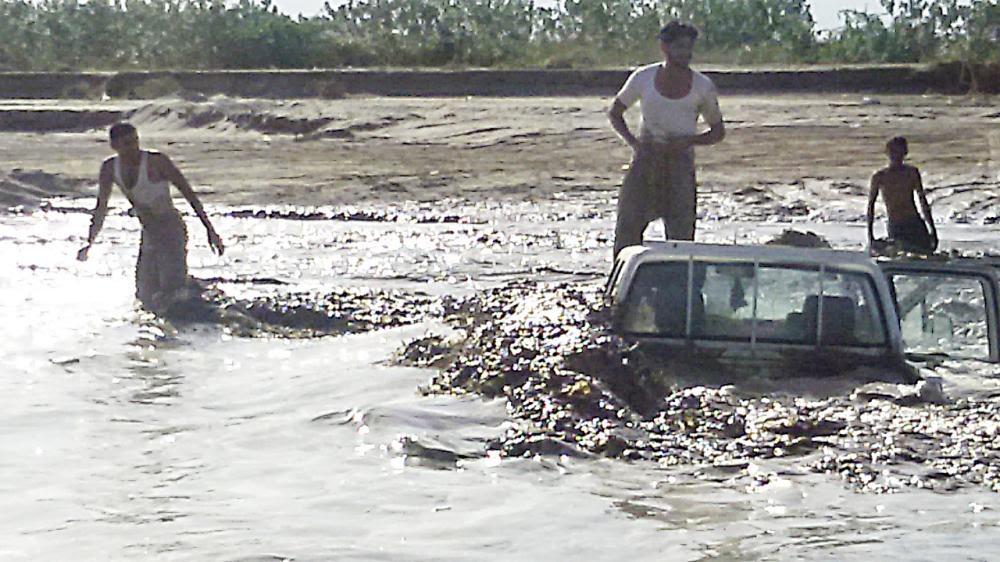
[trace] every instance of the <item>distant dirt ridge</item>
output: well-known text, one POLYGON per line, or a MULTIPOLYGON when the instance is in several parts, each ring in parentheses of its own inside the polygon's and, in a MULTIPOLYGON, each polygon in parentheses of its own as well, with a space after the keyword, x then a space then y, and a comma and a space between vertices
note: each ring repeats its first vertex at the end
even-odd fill
POLYGON ((86 193, 92 182, 76 178, 71 178, 56 174, 52 174, 39 170, 29 170, 15 169, 10 171, 0 171, 0 213, 15 208, 23 212, 36 209, 44 202, 54 197, 80 197, 86 193))
POLYGON ((50 132, 83 131, 109 126, 125 117, 125 112, 110 110, 79 110, 46 108, 48 109, 6 109, 0 110, 0 131, 21 132, 50 132))
MULTIPOLYGON (((336 98, 351 95, 412 96, 416 97, 507 96, 545 96, 612 95, 627 77, 628 70, 292 70, 253 70, 249 71, 162 71, 106 73, 0 73, 0 99, 94 99, 104 96, 120 99, 144 99, 179 93, 249 97, 284 98, 317 97, 336 98)), ((782 69, 711 70, 706 72, 723 91, 785 92, 964 93, 968 86, 959 64, 873 66, 782 69)), ((989 93, 1000 93, 1000 64, 979 69, 981 91, 989 93)))

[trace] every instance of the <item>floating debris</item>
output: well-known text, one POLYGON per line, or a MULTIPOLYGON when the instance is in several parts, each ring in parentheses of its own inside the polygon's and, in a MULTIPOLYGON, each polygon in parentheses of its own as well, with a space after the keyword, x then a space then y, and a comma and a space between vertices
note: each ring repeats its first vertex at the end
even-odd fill
POLYGON ((812 231, 801 231, 793 229, 786 229, 778 235, 764 244, 771 245, 779 245, 808 248, 831 248, 830 243, 823 237, 812 231))
POLYGON ((804 470, 835 475, 858 491, 882 493, 912 487, 946 490, 973 483, 1000 492, 1000 404, 995 397, 946 403, 936 380, 922 385, 887 385, 864 373, 806 384, 781 379, 727 378, 717 373, 671 373, 668 367, 639 354, 631 354, 621 339, 612 333, 601 288, 595 285, 519 283, 497 288, 453 304, 446 318, 456 331, 451 336, 429 336, 411 342, 397 355, 401 363, 441 369, 422 390, 427 393, 469 394, 505 399, 514 422, 487 449, 509 457, 544 455, 598 456, 735 472, 764 484, 769 478, 754 465, 758 459, 786 459, 804 470))
POLYGON ((474 224, 480 222, 465 216, 428 211, 413 212, 408 210, 388 208, 364 209, 350 207, 344 208, 262 208, 229 210, 224 216, 239 218, 272 219, 307 221, 347 221, 425 224, 452 223, 474 224))

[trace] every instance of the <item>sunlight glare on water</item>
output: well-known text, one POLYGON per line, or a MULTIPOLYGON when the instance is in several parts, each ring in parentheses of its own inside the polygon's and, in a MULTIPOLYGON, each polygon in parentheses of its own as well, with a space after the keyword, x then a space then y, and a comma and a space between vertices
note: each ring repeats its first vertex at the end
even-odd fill
MULTIPOLYGON (((72 259, 87 228, 84 215, 40 213, 0 219, 0 352, 6 366, 0 387, 0 488, 6 506, 0 518, 0 559, 316 560, 621 559, 868 559, 893 557, 903 549, 936 560, 956 551, 995 553, 998 516, 995 494, 971 488, 946 495, 910 490, 885 496, 851 493, 834 475, 806 473, 790 461, 767 461, 759 469, 780 475, 762 487, 719 471, 565 457, 510 459, 486 452, 486 443, 511 422, 501 401, 422 395, 416 390, 431 377, 428 370, 390 366, 389 358, 406 341, 442 327, 432 322, 366 333, 302 340, 233 337, 209 324, 172 329, 135 310, 131 275, 138 238, 136 224, 124 217, 111 217, 88 263, 72 259)), ((479 225, 217 219, 218 229, 236 241, 223 259, 212 258, 191 221, 191 271, 201 278, 224 276, 235 287, 254 277, 276 278, 293 290, 320 290, 346 286, 381 286, 439 294, 465 293, 514 278, 598 280, 609 250, 595 239, 610 228, 609 219, 535 222, 492 216, 479 225), (528 254, 508 250, 509 240, 532 241, 528 254), (504 241, 491 247, 468 242, 493 238, 504 241)), ((726 241, 741 227, 708 226, 708 235, 726 241)), ((846 240, 856 231, 832 226, 822 233, 846 240)))

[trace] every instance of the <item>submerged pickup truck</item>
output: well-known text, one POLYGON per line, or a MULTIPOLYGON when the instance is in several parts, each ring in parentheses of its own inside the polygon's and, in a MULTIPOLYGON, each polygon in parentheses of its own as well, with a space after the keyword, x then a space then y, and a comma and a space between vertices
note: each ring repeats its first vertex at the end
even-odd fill
POLYGON ((670 241, 626 248, 618 256, 605 290, 612 306, 614 329, 629 343, 653 349, 682 365, 693 362, 702 368, 715 362, 727 367, 782 370, 819 374, 843 372, 862 367, 897 373, 900 381, 913 381, 918 377, 906 358, 942 356, 1000 362, 998 339, 998 286, 1000 282, 1000 263, 973 259, 929 260, 874 260, 862 252, 780 246, 739 246, 670 241))

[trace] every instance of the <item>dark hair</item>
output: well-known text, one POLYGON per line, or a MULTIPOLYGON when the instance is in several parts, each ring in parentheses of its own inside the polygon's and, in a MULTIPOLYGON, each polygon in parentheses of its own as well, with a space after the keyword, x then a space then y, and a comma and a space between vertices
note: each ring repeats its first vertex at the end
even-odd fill
POLYGON ((129 135, 137 133, 137 129, 131 124, 127 122, 117 122, 109 129, 109 136, 111 140, 114 140, 125 137, 129 135))
POLYGON ((899 146, 904 152, 908 152, 908 143, 906 138, 901 136, 896 136, 887 141, 886 146, 888 148, 895 146, 899 146))
POLYGON ((667 43, 671 43, 676 40, 683 37, 688 37, 692 40, 696 40, 699 34, 698 30, 692 25, 675 19, 664 26, 660 31, 658 35, 659 39, 667 43))

